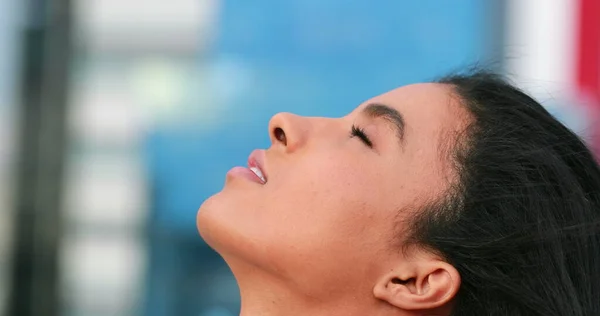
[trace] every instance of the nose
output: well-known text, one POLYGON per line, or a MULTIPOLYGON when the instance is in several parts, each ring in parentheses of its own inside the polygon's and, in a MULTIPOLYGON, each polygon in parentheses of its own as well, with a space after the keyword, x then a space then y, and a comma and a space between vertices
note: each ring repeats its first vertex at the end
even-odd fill
POLYGON ((273 146, 281 146, 289 152, 296 150, 299 147, 305 142, 309 123, 307 118, 289 113, 278 113, 272 117, 269 123, 269 131, 271 142, 273 146))

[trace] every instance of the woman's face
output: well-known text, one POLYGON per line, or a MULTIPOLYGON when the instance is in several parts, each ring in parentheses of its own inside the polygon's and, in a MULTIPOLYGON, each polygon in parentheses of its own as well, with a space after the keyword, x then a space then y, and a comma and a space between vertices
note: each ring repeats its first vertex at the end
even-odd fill
POLYGON ((228 173, 223 190, 203 202, 198 212, 197 223, 199 231, 208 244, 222 255, 235 272, 235 266, 247 264, 305 291, 331 291, 350 286, 354 292, 362 287, 371 291, 371 282, 400 257, 402 220, 408 213, 441 194, 454 175, 444 153, 451 148, 449 135, 461 131, 466 123, 467 114, 452 95, 450 86, 428 83, 402 87, 376 97, 360 105, 346 116, 339 118, 304 117, 283 113, 274 116, 269 124, 272 146, 264 151, 258 151, 259 163, 268 181, 263 184, 239 169, 228 173), (354 127, 363 131, 368 140, 352 133, 354 127))

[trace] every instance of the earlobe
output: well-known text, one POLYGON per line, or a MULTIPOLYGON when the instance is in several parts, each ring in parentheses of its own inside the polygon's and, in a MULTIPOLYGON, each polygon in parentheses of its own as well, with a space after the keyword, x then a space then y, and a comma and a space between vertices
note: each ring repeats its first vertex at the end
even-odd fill
POLYGON ((375 297, 403 310, 425 310, 436 309, 442 307, 451 301, 455 296, 460 286, 460 276, 457 270, 451 265, 445 262, 437 260, 433 262, 422 263, 414 263, 414 266, 408 267, 402 267, 397 270, 392 271, 380 279, 372 290, 375 297))

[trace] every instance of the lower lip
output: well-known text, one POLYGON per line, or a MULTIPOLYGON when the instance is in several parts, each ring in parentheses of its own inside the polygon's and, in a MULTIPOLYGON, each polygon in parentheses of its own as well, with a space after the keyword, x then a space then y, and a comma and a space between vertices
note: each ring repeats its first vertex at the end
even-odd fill
POLYGON ((264 184, 260 178, 253 172, 249 169, 250 168, 238 166, 233 168, 228 171, 227 176, 228 177, 239 178, 243 178, 260 184, 264 184))

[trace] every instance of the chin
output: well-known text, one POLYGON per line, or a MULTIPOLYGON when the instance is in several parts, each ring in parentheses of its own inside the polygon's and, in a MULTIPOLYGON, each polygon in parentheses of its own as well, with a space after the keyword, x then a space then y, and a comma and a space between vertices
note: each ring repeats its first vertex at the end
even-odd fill
POLYGON ((197 212, 196 219, 196 223, 198 231, 203 240, 212 248, 218 251, 219 245, 219 235, 223 235, 223 230, 226 230, 222 223, 223 219, 219 219, 218 209, 218 199, 219 192, 204 201, 201 205, 197 212))
POLYGON ((196 223, 199 234, 210 247, 222 255, 226 252, 235 252, 235 248, 243 243, 245 239, 242 232, 243 228, 239 226, 240 211, 243 211, 236 202, 231 196, 224 196, 223 192, 219 192, 204 201, 198 210, 196 217, 196 223))
POLYGON ((270 234, 270 230, 265 228, 266 223, 259 222, 261 217, 257 215, 258 210, 264 210, 264 206, 253 202, 257 200, 255 192, 238 191, 223 190, 204 201, 198 210, 196 218, 197 229, 207 245, 217 252, 227 263, 238 262, 252 263, 261 266, 273 264, 264 261, 271 256, 265 253, 265 249, 277 250, 272 241, 277 240, 270 234))

